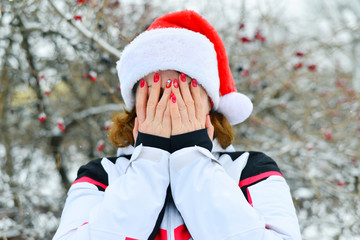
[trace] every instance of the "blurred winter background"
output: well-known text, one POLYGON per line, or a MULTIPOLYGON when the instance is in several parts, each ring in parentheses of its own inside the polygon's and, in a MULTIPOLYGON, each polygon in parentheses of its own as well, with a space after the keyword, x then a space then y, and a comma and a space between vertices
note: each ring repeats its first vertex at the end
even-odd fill
POLYGON ((310 240, 328 239, 345 240, 360 239, 360 198, 359 187, 360 165, 360 27, 360 2, 356 0, 331 0, 327 1, 295 0, 260 1, 254 0, 180 0, 174 1, 126 0, 1 0, 0 7, 0 202, 0 239, 51 239, 58 225, 67 190, 73 181, 80 166, 95 158, 116 155, 116 150, 107 139, 110 115, 122 109, 115 64, 123 47, 149 25, 153 19, 167 12, 188 8, 193 9, 204 15, 220 33, 226 45, 233 73, 239 90, 250 96, 255 106, 251 119, 235 127, 237 135, 235 145, 238 150, 255 150, 264 151, 278 162, 290 185, 300 222, 303 239, 310 240))

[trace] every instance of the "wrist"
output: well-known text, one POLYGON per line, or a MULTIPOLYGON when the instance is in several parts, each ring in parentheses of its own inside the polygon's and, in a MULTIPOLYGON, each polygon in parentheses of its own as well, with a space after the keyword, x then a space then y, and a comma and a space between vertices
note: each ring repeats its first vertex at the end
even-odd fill
POLYGON ((144 146, 152 147, 157 148, 170 152, 171 148, 170 147, 170 138, 163 137, 145 133, 143 133, 139 131, 138 134, 135 145, 135 147, 141 144, 144 146))
POLYGON ((170 138, 170 152, 172 153, 183 148, 189 147, 198 146, 208 149, 211 153, 212 147, 213 147, 212 142, 208 135, 207 129, 205 128, 203 129, 197 130, 183 134, 173 135, 170 138))

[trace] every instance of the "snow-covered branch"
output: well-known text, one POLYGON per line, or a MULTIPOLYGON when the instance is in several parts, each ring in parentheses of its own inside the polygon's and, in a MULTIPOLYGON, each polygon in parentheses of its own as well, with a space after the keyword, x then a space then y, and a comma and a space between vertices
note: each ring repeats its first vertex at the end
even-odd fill
POLYGON ((102 49, 108 53, 116 58, 119 58, 122 52, 112 46, 110 44, 100 37, 86 28, 83 24, 78 21, 75 21, 73 17, 69 14, 63 13, 56 5, 52 0, 48 0, 50 4, 56 12, 64 19, 79 31, 82 35, 88 39, 93 41, 102 49))
POLYGON ((75 112, 71 115, 65 119, 65 125, 68 125, 74 121, 81 120, 91 116, 107 112, 121 111, 123 110, 123 106, 120 104, 108 104, 106 105, 105 105, 94 107, 89 108, 84 110, 80 112, 75 112))

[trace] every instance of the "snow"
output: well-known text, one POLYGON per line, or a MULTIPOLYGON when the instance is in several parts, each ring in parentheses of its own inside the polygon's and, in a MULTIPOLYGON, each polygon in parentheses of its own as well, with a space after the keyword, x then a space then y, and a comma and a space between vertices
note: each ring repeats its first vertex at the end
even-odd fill
POLYGON ((315 195, 314 190, 312 189, 301 187, 303 188, 300 188, 296 189, 293 193, 293 197, 296 199, 312 199, 315 195))
MULTIPOLYGON (((146 19, 144 26, 160 12, 179 10, 185 7, 199 11, 216 27, 223 36, 233 63, 250 69, 248 76, 237 74, 239 89, 250 96, 255 104, 254 117, 235 129, 238 136, 236 149, 241 150, 247 149, 263 151, 277 161, 289 183, 296 206, 304 240, 315 239, 334 239, 345 240, 360 239, 355 233, 359 233, 359 194, 354 191, 356 177, 360 176, 359 141, 359 130, 360 104, 358 91, 352 97, 348 90, 360 89, 358 56, 359 49, 353 39, 358 39, 358 20, 359 6, 356 2, 293 0, 268 1, 264 0, 164 1, 154 0, 150 14, 146 19), (267 38, 265 43, 240 44, 237 39, 241 20, 246 26, 240 33, 251 38, 259 28, 267 38), (307 72, 306 65, 317 64, 317 70, 312 73, 307 72), (304 67, 295 72, 292 66, 300 61, 304 62, 304 67), (305 56, 301 59, 293 55, 297 51, 305 52, 305 56), (334 84, 340 77, 346 87, 339 87, 334 84), (330 140, 323 137, 328 130, 332 135, 330 140), (255 81, 260 82, 258 87, 250 85, 255 81), (241 12, 243 2, 246 9, 241 12), (341 2, 346 8, 338 7, 341 2), (257 64, 252 63, 253 58, 257 60, 257 64), (289 82, 289 88, 284 87, 289 82)), ((97 7, 80 6, 74 1, 25 1, 29 8, 23 9, 26 29, 41 28, 40 32, 32 33, 30 40, 38 76, 44 75, 46 79, 39 82, 42 90, 55 88, 60 82, 65 85, 65 94, 45 96, 41 103, 33 92, 37 82, 31 75, 21 43, 24 36, 18 31, 12 36, 13 44, 8 62, 11 81, 11 94, 26 93, 26 98, 19 102, 17 95, 12 96, 6 116, 14 169, 12 177, 5 169, 6 152, 5 143, 0 142, 0 217, 0 228, 6 231, 7 236, 15 235, 22 229, 27 239, 49 239, 57 226, 66 195, 57 167, 50 140, 62 139, 57 149, 70 182, 75 179, 78 168, 90 159, 114 153, 112 146, 105 140, 105 152, 96 152, 96 143, 101 139, 106 139, 108 133, 103 130, 103 123, 110 118, 111 112, 123 110, 120 104, 112 104, 112 99, 100 81, 93 83, 87 82, 79 76, 92 70, 109 82, 112 88, 118 86, 115 68, 101 63, 99 55, 110 62, 122 53, 115 48, 123 47, 125 40, 118 41, 118 32, 131 39, 139 30, 133 22, 142 16, 144 0, 124 0, 117 17, 127 16, 115 24, 99 31, 94 23, 97 7), (56 36, 46 37, 40 33, 49 30, 57 31, 65 37, 56 36), (56 125, 59 117, 68 129, 63 133, 56 125), (39 123, 37 119, 40 112, 46 112, 47 122, 39 123), (73 14, 83 13, 83 22, 73 21, 73 14), (40 15, 31 15, 39 4, 40 15), (19 218, 10 217, 14 213, 21 213, 21 225, 19 218), (50 6, 52 2, 55 6, 66 21, 50 6), (71 87, 85 89, 85 94, 71 87)), ((6 12, 1 19, 0 32, 7 37, 11 32, 11 12, 6 12)), ((0 65, 9 41, 5 37, 0 39, 0 65)), ((114 18, 110 9, 107 21, 114 18)))

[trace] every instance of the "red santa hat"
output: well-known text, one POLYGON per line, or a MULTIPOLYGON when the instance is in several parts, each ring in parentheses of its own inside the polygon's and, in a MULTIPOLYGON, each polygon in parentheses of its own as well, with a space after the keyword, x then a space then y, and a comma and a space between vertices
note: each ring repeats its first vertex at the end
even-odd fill
POLYGON ((198 82, 206 91, 208 95, 212 100, 214 110, 224 114, 231 124, 234 125, 243 121, 248 118, 252 111, 253 106, 249 98, 243 94, 237 92, 231 71, 230 69, 225 47, 219 35, 210 23, 197 13, 189 10, 181 11, 167 14, 155 20, 146 31, 137 36, 123 51, 119 61, 117 63, 117 69, 120 82, 121 93, 124 100, 126 109, 131 110, 134 108, 135 98, 132 90, 135 84, 142 78, 152 72, 163 70, 174 70, 185 73, 192 78, 195 78, 198 82))

